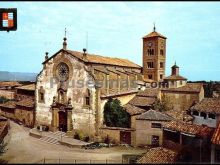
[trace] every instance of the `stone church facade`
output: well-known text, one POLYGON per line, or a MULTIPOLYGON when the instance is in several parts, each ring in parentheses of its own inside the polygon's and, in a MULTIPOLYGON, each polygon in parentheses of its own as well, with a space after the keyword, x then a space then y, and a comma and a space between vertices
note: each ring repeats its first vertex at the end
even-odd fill
POLYGON ((137 90, 134 82, 138 80, 143 81, 142 67, 126 59, 113 58, 96 55, 88 54, 84 48, 82 52, 67 50, 67 39, 64 37, 63 48, 49 58, 47 52, 46 54, 42 71, 38 74, 37 79, 35 95, 36 109, 36 125, 47 125, 51 131, 64 131, 73 136, 74 131, 79 130, 84 132, 90 136, 99 137, 99 129, 103 124, 103 112, 104 106, 108 99, 110 97, 119 99, 123 105, 133 98, 137 92, 137 90))

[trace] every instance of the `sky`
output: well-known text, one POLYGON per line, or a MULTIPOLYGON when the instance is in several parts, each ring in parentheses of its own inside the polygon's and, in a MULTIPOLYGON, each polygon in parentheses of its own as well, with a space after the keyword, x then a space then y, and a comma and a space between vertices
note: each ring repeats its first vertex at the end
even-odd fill
POLYGON ((88 53, 96 54, 113 57, 125 58, 142 66, 142 37, 153 31, 153 24, 155 23, 157 32, 161 33, 167 37, 167 42, 166 77, 171 74, 171 66, 176 62, 180 69, 180 74, 192 81, 202 80, 211 81, 220 81, 220 75, 220 2, 142 2, 109 2, 0 2, 0 8, 17 8, 18 20, 18 24, 17 31, 5 32, 0 30, 0 71, 25 72, 30 72, 39 73, 43 68, 42 63, 44 60, 45 52, 49 52, 49 57, 62 48, 62 44, 64 35, 64 29, 67 28, 67 48, 71 50, 81 51, 87 44, 88 53))

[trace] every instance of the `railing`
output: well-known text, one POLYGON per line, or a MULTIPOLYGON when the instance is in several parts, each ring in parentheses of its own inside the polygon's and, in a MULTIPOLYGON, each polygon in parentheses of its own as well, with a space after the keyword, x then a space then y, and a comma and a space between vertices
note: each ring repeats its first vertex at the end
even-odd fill
POLYGON ((96 159, 61 159, 63 158, 53 159, 45 158, 41 160, 35 163, 38 164, 46 164, 50 163, 59 164, 65 164, 63 163, 68 164, 128 164, 125 162, 123 162, 123 159, 121 160, 104 159, 98 160, 100 159, 94 160, 96 159))

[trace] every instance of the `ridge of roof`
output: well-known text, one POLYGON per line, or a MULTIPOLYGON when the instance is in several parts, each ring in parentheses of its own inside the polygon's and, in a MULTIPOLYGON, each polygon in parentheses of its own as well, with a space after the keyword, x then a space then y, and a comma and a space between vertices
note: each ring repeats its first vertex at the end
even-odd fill
POLYGON ((163 35, 155 31, 152 32, 144 36, 143 39, 145 38, 158 37, 165 38, 166 39, 168 38, 163 35))

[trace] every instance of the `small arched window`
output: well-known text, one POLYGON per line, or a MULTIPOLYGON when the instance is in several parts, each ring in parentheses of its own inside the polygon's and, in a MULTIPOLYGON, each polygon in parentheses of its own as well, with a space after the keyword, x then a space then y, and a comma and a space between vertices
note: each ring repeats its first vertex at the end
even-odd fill
POLYGON ((89 106, 90 106, 90 93, 89 89, 87 89, 85 94, 84 101, 85 99, 84 104, 84 105, 89 106))
POLYGON ((43 87, 42 85, 38 91, 38 102, 43 103, 45 102, 45 96, 44 98, 45 93, 45 89, 44 91, 43 87))

